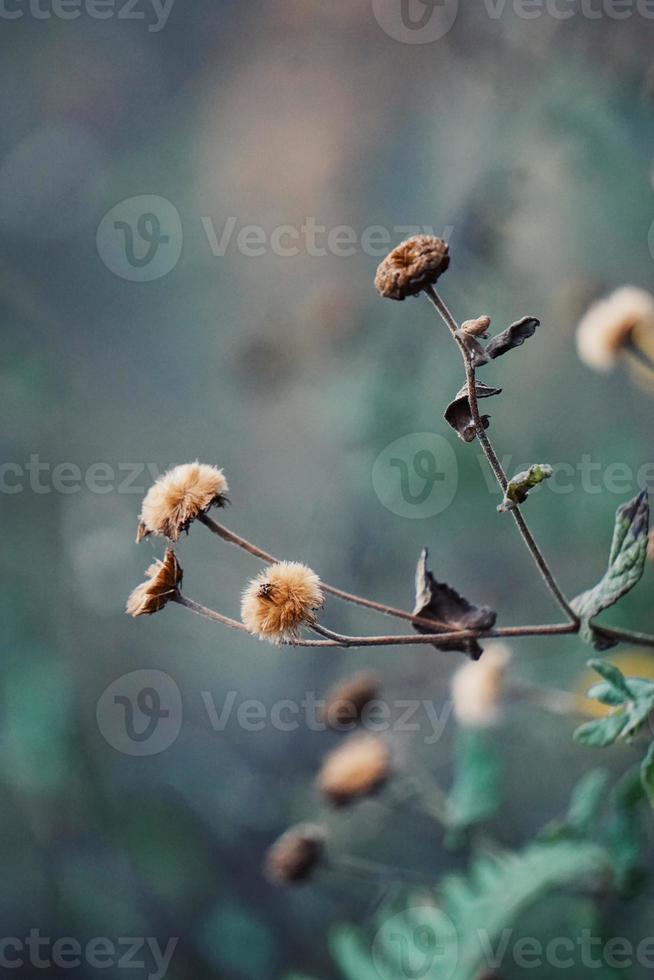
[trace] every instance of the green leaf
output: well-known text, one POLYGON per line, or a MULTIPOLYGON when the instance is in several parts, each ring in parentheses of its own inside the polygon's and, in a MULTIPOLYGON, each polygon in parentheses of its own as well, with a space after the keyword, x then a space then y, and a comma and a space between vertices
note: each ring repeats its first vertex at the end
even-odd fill
POLYGON ((605 747, 614 743, 624 730, 629 720, 625 713, 608 715, 604 718, 588 722, 577 728, 574 734, 575 741, 590 747, 605 747))
POLYGON ((464 830, 493 816, 500 804, 499 776, 499 766, 497 756, 490 748, 486 731, 474 729, 460 729, 457 734, 455 749, 455 778, 448 797, 448 815, 451 828, 456 831, 464 830))
POLYGON ((642 785, 648 797, 650 803, 654 808, 654 741, 650 746, 647 754, 641 765, 640 773, 642 785))
POLYGON ((530 490, 553 475, 553 468, 548 464, 533 464, 529 469, 516 474, 508 483, 503 502, 496 508, 500 512, 505 512, 513 509, 526 500, 530 490))
POLYGON ((594 670, 603 677, 606 682, 613 690, 615 696, 622 699, 616 703, 622 703, 632 699, 632 693, 628 686, 624 676, 620 670, 614 665, 608 661, 597 659, 592 659, 587 662, 588 667, 594 670))
POLYGON ((610 853, 617 878, 618 885, 621 890, 631 893, 643 877, 643 856, 645 841, 640 815, 640 806, 646 798, 645 790, 641 778, 640 766, 633 766, 619 781, 610 795, 611 815, 604 835, 605 845, 610 853))
POLYGON ((588 834, 596 819, 604 798, 608 775, 607 771, 603 769, 595 769, 584 775, 574 788, 565 820, 566 826, 575 833, 582 835, 588 834))
POLYGON ((571 605, 581 619, 580 635, 584 641, 601 650, 615 646, 615 641, 603 635, 599 629, 595 630, 591 622, 594 617, 614 604, 637 584, 642 575, 647 553, 649 522, 649 505, 646 491, 642 491, 634 499, 618 508, 616 515, 614 532, 607 572, 597 585, 574 599, 571 605))
POLYGON ((370 945, 363 934, 356 927, 344 926, 334 930, 329 937, 329 945, 332 956, 337 963, 347 980, 379 980, 379 976, 370 957, 370 945))

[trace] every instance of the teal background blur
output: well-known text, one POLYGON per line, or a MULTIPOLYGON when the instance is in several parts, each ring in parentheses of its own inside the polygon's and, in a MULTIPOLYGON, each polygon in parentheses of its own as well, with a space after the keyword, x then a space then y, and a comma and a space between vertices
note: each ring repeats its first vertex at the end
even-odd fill
MULTIPOLYGON (((447 36, 428 44, 405 44, 384 31, 369 0, 177 0, 163 29, 143 0, 144 19, 38 19, 25 4, 20 20, 0 17, 0 271, 3 512, 0 756, 0 935, 23 938, 34 928, 53 938, 180 937, 167 977, 281 980, 293 971, 325 980, 339 977, 326 937, 335 922, 365 922, 377 890, 371 883, 330 876, 299 892, 281 892, 261 880, 260 861, 269 843, 295 820, 327 820, 335 850, 441 874, 462 860, 444 851, 432 824, 381 797, 345 814, 325 814, 311 784, 317 767, 338 736, 298 729, 245 731, 233 712, 220 732, 213 728, 207 704, 300 700, 359 667, 375 665, 389 699, 429 698, 443 711, 460 654, 414 648, 328 653, 273 649, 171 608, 151 619, 127 620, 122 607, 162 542, 133 543, 141 496, 158 470, 196 458, 223 466, 230 484, 229 526, 280 557, 305 560, 330 583, 410 608, 419 548, 429 545, 434 571, 478 602, 498 608, 500 625, 559 619, 507 516, 501 518, 477 447, 458 442, 441 415, 463 380, 456 353, 426 302, 383 303, 371 285, 379 258, 356 245, 352 254, 246 254, 235 241, 244 226, 299 228, 309 218, 328 229, 383 227, 394 245, 406 225, 448 235, 453 258, 441 291, 460 319, 488 312, 496 330, 528 313, 544 324, 529 344, 485 370, 484 379, 505 388, 489 409, 496 446, 511 471, 536 460, 578 467, 584 454, 600 465, 590 493, 577 470, 564 494, 545 487, 530 501, 528 518, 567 592, 576 595, 604 571, 614 510, 635 492, 638 469, 652 460, 652 400, 625 371, 595 376, 575 356, 574 326, 591 298, 626 282, 649 288, 652 281, 652 100, 648 80, 654 27, 647 19, 519 17, 509 4, 495 19, 482 3, 466 4, 447 36), (430 516, 403 517, 383 505, 371 482, 374 461, 393 440, 428 431, 449 440, 459 480, 450 507, 430 516), (165 672, 181 692, 182 712, 168 748, 142 757, 111 745, 122 720, 100 700, 109 685, 135 670, 165 672), (97 231, 109 210, 134 230, 136 253, 143 259, 157 222, 136 226, 141 195, 163 199, 158 279, 125 259, 126 230, 97 231), (220 235, 230 218, 236 227, 224 255, 213 254, 207 230, 220 235), (619 462, 632 468, 624 486, 601 486, 607 467, 619 462), (92 492, 86 482, 96 462, 115 473, 92 492), (63 487, 52 471, 65 462, 82 474, 63 487)), ((517 707, 495 737, 506 759, 505 804, 492 832, 513 848, 562 808, 574 780, 598 759, 571 740, 572 724, 517 707)), ((240 590, 259 565, 195 526, 178 547, 188 596, 237 616, 240 590)), ((576 640, 529 640, 513 645, 515 675, 567 688, 578 684, 588 654, 576 640)), ((454 723, 433 746, 424 731, 391 734, 395 754, 448 782, 454 723)), ((651 571, 607 622, 651 630, 651 571)), ((388 622, 330 601, 325 621, 344 632, 386 631, 388 622)), ((129 978, 153 971, 115 965, 99 971, 87 964, 64 974, 129 978)), ((646 895, 625 927, 636 940, 646 933, 654 906, 646 895)), ((620 773, 632 760, 632 751, 616 747, 600 760, 620 773)), ((13 974, 43 975, 28 962, 13 974)))

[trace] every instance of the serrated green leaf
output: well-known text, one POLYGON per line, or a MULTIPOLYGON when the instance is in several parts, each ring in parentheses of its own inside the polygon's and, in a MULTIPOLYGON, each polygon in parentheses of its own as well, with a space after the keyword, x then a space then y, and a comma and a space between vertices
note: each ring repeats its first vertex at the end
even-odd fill
POLYGON ((640 773, 642 785, 648 797, 650 803, 654 808, 654 741, 650 746, 648 752, 641 765, 640 773))
POLYGON ((643 491, 632 500, 617 509, 614 531, 607 572, 597 585, 574 599, 571 604, 581 620, 580 635, 584 641, 602 650, 615 646, 615 641, 593 629, 592 620, 600 613, 614 604, 637 584, 642 575, 647 553, 649 522, 649 506, 647 492, 643 491))
POLYGON ((588 722, 577 728, 574 734, 575 741, 590 747, 605 747, 614 743, 621 734, 628 723, 628 716, 624 714, 613 714, 606 717, 588 722))

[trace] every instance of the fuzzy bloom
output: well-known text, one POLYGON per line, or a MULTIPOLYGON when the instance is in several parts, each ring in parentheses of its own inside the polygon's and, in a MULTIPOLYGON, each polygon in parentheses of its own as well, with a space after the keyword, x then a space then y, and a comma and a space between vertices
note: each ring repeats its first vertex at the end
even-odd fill
POLYGON ((509 648, 499 642, 488 646, 479 661, 467 663, 454 674, 451 685, 454 713, 459 724, 465 727, 487 728, 497 724, 501 717, 499 705, 503 678, 511 656, 509 648))
POLYGON ((645 290, 630 286, 625 286, 591 306, 579 324, 576 336, 577 348, 580 359, 595 371, 606 372, 614 367, 623 348, 630 340, 634 331, 654 328, 654 297, 645 290))
POLYGON ((304 564, 292 562, 283 562, 270 566, 250 582, 243 593, 241 608, 241 620, 250 633, 273 643, 297 640, 301 626, 314 622, 314 611, 322 607, 324 598, 319 577, 304 564))
POLYGON ((136 587, 129 596, 126 606, 126 613, 135 618, 144 615, 150 615, 162 609, 179 591, 183 576, 183 572, 172 549, 166 549, 163 561, 157 560, 146 570, 146 581, 136 587))
POLYGON ((191 523, 213 506, 224 506, 227 501, 228 484, 221 469, 197 462, 176 466, 158 479, 144 497, 137 533, 137 543, 154 532, 175 542, 191 523))
POLYGON ((322 717, 329 727, 337 729, 352 725, 361 720, 362 715, 367 705, 376 699, 379 693, 380 686, 378 677, 370 671, 363 671, 344 680, 328 692, 322 713, 322 717))
POLYGON ((370 794, 382 786, 390 774, 390 752, 385 742, 373 735, 356 735, 348 739, 344 744, 327 755, 317 778, 317 788, 334 805, 345 805, 359 798, 370 794))
POLYGON ((375 286, 382 296, 400 301, 411 295, 416 295, 428 285, 434 284, 447 269, 450 261, 448 244, 437 237, 426 235, 417 235, 409 238, 397 246, 379 265, 375 279, 375 286))
POLYGON ((324 853, 325 833, 322 827, 310 824, 301 824, 288 830, 268 849, 264 863, 264 873, 266 878, 274 884, 286 885, 299 883, 309 878, 322 860, 324 853))

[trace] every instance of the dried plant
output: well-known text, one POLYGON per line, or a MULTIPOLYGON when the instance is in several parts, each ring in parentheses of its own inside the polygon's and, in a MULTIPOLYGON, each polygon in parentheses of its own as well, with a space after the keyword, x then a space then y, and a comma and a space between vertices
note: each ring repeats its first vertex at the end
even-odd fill
MULTIPOLYGON (((461 356, 465 382, 444 411, 444 418, 465 444, 478 442, 503 495, 495 519, 514 523, 544 583, 563 614, 563 622, 498 627, 496 610, 472 602, 429 570, 427 548, 417 562, 413 608, 409 611, 348 592, 324 581, 304 564, 282 561, 215 520, 208 511, 227 503, 227 483, 221 469, 196 463, 176 467, 158 481, 144 499, 136 540, 155 533, 173 542, 196 521, 220 538, 267 565, 243 590, 240 622, 194 601, 181 592, 182 571, 172 551, 148 572, 149 579, 133 591, 126 610, 133 616, 154 613, 172 601, 205 618, 278 645, 325 649, 419 645, 464 653, 470 660, 452 678, 452 698, 461 733, 450 793, 420 785, 423 808, 440 822, 451 839, 488 817, 497 806, 496 764, 482 736, 485 730, 501 722, 503 702, 513 697, 557 714, 584 716, 579 695, 514 680, 509 674, 509 649, 492 641, 484 654, 483 642, 500 638, 575 636, 601 652, 623 642, 654 648, 654 635, 599 624, 597 618, 630 591, 641 578, 650 545, 648 493, 641 492, 618 508, 606 573, 596 585, 572 598, 566 595, 522 514, 531 490, 553 474, 550 464, 538 461, 512 477, 506 474, 488 435, 490 416, 480 412, 479 401, 502 396, 502 389, 479 380, 476 373, 541 333, 539 319, 526 315, 489 339, 490 316, 474 316, 459 325, 434 286, 451 264, 448 244, 432 236, 417 235, 398 245, 380 265, 374 282, 381 296, 399 301, 411 296, 424 295, 446 328, 442 339, 454 343, 461 356), (406 623, 411 632, 374 635, 345 635, 334 632, 318 619, 328 595, 406 623)), ((654 297, 627 286, 590 310, 578 329, 578 349, 583 360, 595 370, 608 370, 622 354, 644 358, 642 336, 654 328, 654 297)), ((353 735, 326 756, 315 781, 323 800, 338 806, 354 803, 403 778, 386 740, 364 733, 353 735)), ((625 677, 606 661, 590 661, 604 680, 588 693, 606 707, 606 713, 580 726, 575 736, 583 744, 601 746, 637 736, 654 712, 654 682, 625 677)), ((585 874, 605 881, 605 854, 589 841, 575 853, 560 830, 555 854, 541 838, 513 862, 526 894, 585 874)), ((265 863, 266 876, 279 883, 290 884, 306 879, 325 863, 323 832, 303 825, 287 832, 270 848, 265 863)), ((357 725, 380 689, 377 677, 366 672, 341 682, 328 696, 322 718, 335 729, 357 725)), ((581 816, 598 805, 598 780, 587 780, 572 803, 565 834, 581 835, 581 816)), ((654 746, 641 764, 638 793, 631 792, 629 807, 642 796, 654 803, 654 746)), ((349 858, 349 870, 384 875, 389 869, 349 858)), ((617 794, 615 820, 626 819, 624 798, 617 794)), ((500 896, 508 886, 498 874, 497 891, 500 896)), ((487 881, 489 905, 499 900, 487 881)))

